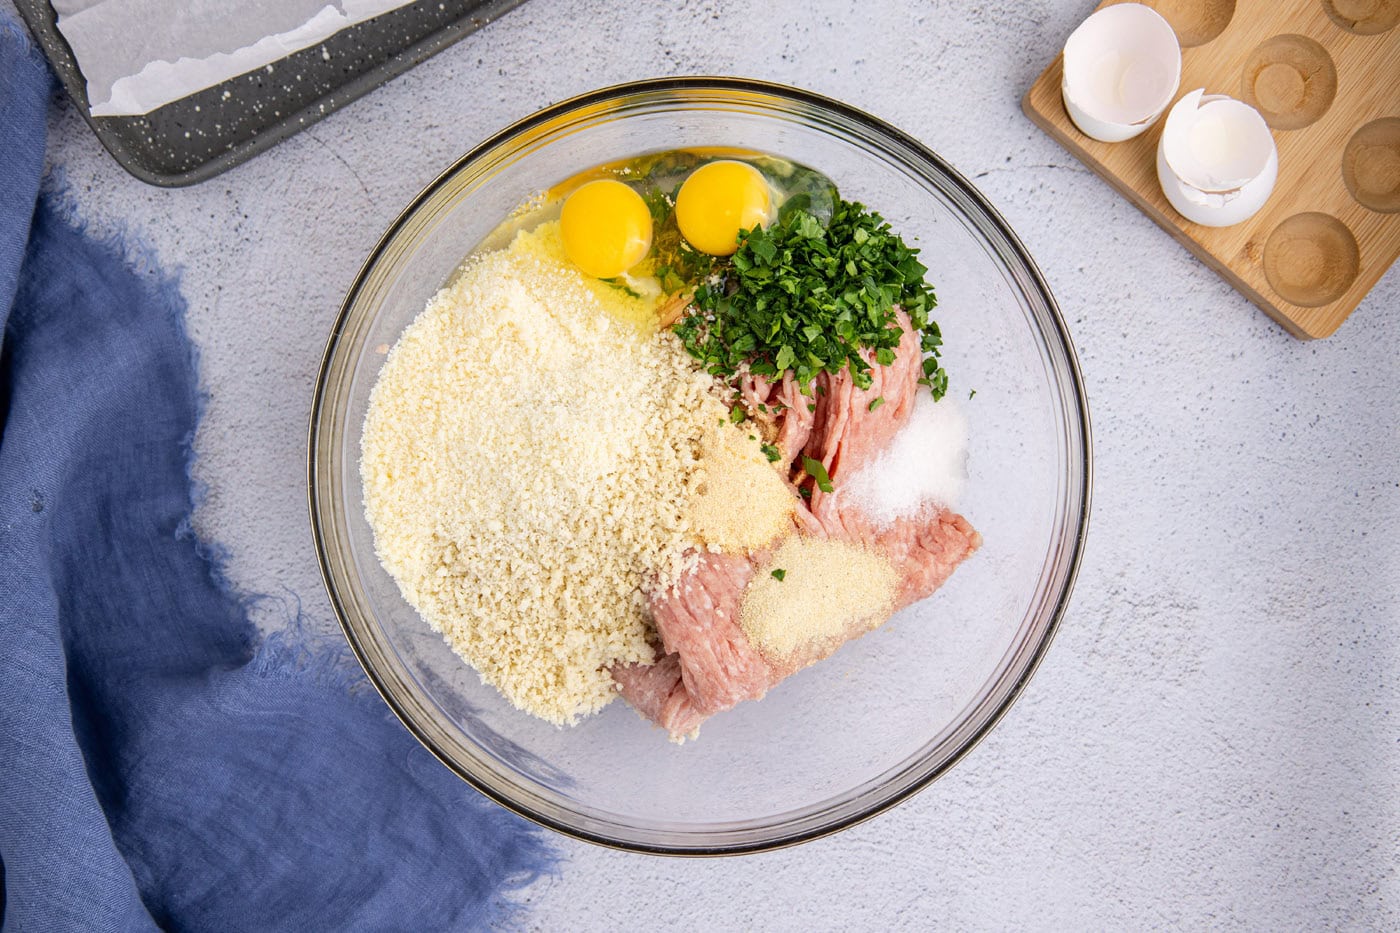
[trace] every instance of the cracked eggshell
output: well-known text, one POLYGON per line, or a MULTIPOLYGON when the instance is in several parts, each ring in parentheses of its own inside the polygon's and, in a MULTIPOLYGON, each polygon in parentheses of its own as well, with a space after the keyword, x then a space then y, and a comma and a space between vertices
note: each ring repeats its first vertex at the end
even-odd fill
POLYGON ((1255 108, 1224 95, 1205 95, 1202 88, 1184 95, 1169 113, 1158 144, 1156 162, 1159 182, 1170 204, 1186 219, 1205 226, 1220 227, 1241 223, 1256 214, 1273 191, 1278 171, 1277 149, 1268 126, 1255 108))
POLYGON ((1101 9, 1086 19, 1071 35, 1064 48, 1062 94, 1070 118, 1084 133, 1103 142, 1117 142, 1137 136, 1155 121, 1171 101, 1179 86, 1181 69, 1181 49, 1173 28, 1155 10, 1138 3, 1121 3, 1101 9))

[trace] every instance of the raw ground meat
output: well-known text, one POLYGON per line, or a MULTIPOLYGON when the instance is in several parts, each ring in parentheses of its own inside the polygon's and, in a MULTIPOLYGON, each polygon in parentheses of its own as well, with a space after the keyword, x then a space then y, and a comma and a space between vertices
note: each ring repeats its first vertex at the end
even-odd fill
POLYGON ((810 400, 802 394, 790 370, 786 371, 781 382, 772 383, 762 376, 747 374, 740 379, 740 393, 749 417, 760 424, 772 426, 776 432, 775 442, 780 456, 776 468, 786 471, 806 445, 810 437, 815 415, 806 408, 810 400))
POLYGON ((903 331, 893 363, 888 366, 875 365, 873 352, 863 350, 862 355, 872 366, 872 383, 868 389, 857 389, 848 368, 836 374, 822 373, 816 378, 816 408, 809 438, 803 454, 822 463, 833 483, 842 476, 855 472, 878 456, 911 415, 920 377, 922 356, 919 335, 902 309, 896 309, 897 321, 903 331), (884 399, 872 412, 869 406, 877 399, 884 399))
POLYGON ((882 451, 910 416, 921 373, 920 336, 903 310, 896 308, 896 320, 902 331, 894 362, 888 366, 876 365, 873 351, 863 351, 861 355, 871 366, 872 384, 866 390, 857 388, 848 368, 834 375, 823 371, 813 380, 812 395, 803 395, 790 370, 779 383, 772 383, 764 377, 747 374, 740 381, 740 396, 749 417, 760 424, 776 426, 781 468, 788 468, 801 453, 822 463, 833 482, 841 473, 857 471, 882 451), (879 397, 883 402, 871 412, 870 405, 879 397))
POLYGON ((623 696, 645 718, 666 729, 672 737, 678 739, 696 734, 700 725, 709 715, 697 709, 683 681, 678 654, 669 654, 661 657, 652 665, 636 663, 613 666, 612 674, 623 696))
MULTIPOLYGON (((845 642, 868 631, 856 624, 843 638, 819 643, 794 656, 778 660, 764 658, 749 642, 738 621, 744 588, 733 585, 739 575, 749 580, 765 555, 746 557, 705 554, 674 591, 652 595, 650 609, 664 649, 657 664, 619 666, 612 671, 623 695, 642 716, 667 729, 673 738, 692 736, 704 720, 745 700, 762 698, 768 690, 789 675, 830 655, 845 642), (737 573, 732 561, 745 568, 737 573)), ((881 552, 892 562, 900 579, 894 606, 895 611, 932 594, 981 543, 981 537, 961 515, 946 511, 900 520, 881 530, 854 509, 828 509, 825 525, 804 508, 798 520, 805 533, 851 541, 881 552)), ((839 503, 839 496, 830 496, 828 503, 839 503)))
MULTIPOLYGON (((902 608, 933 593, 981 543, 981 537, 963 517, 946 510, 902 518, 882 529, 840 496, 841 480, 875 458, 910 417, 921 371, 919 336, 902 310, 897 319, 904 332, 891 366, 872 365, 872 385, 863 391, 855 386, 848 370, 816 377, 813 396, 803 396, 789 371, 777 384, 749 374, 740 381, 741 398, 751 418, 775 431, 781 468, 790 471, 799 452, 824 464, 835 490, 824 494, 798 466, 794 478, 809 495, 808 504, 797 508, 794 520, 798 533, 852 542, 884 554, 900 578, 894 609, 902 608), (876 397, 885 401, 872 412, 869 405, 876 397)), ((783 678, 832 654, 842 643, 868 630, 856 625, 843 638, 825 642, 783 660, 764 658, 740 628, 739 613, 745 589, 766 555, 741 556, 705 553, 674 589, 650 594, 650 607, 661 644, 656 664, 618 666, 612 671, 622 693, 641 715, 667 729, 674 740, 695 734, 703 720, 744 700, 758 699, 783 678)))
POLYGON ((693 733, 705 718, 747 699, 760 699, 775 680, 771 668, 740 628, 738 617, 743 594, 756 568, 751 558, 702 552, 695 568, 684 576, 674 589, 657 591, 650 596, 650 606, 661 642, 661 661, 649 667, 635 664, 613 670, 625 698, 647 718, 666 728, 674 738, 693 733))

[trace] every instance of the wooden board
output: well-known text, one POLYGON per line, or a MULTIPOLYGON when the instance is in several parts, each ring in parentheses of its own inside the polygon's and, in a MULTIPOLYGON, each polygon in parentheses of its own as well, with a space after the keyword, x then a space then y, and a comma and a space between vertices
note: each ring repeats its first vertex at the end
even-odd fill
POLYGON ((1165 116, 1135 140, 1103 144, 1083 134, 1070 120, 1061 97, 1062 59, 1057 57, 1024 95, 1023 110, 1037 124, 1295 336, 1315 339, 1333 334, 1400 254, 1400 26, 1400 0, 1143 0, 1170 21, 1182 43, 1182 79, 1177 97, 1197 88, 1242 99, 1258 108, 1271 126, 1281 164, 1275 190, 1261 211, 1248 221, 1228 228, 1209 228, 1185 220, 1168 204, 1156 177, 1155 154, 1165 116))

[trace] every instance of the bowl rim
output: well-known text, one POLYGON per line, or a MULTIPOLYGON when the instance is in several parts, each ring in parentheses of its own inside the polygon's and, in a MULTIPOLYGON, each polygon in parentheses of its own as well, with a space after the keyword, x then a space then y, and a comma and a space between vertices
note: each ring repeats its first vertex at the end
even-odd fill
POLYGON ((1020 696, 1042 662, 1066 613, 1082 561, 1091 511, 1093 479, 1092 432, 1087 397, 1079 362, 1064 317, 1039 267, 1007 221, 980 190, 927 145, 894 126, 851 105, 802 88, 750 78, 694 75, 644 79, 605 86, 555 103, 518 120, 486 138, 449 164, 401 210, 381 235, 358 270, 333 322, 316 376, 308 430, 307 463, 308 504, 312 535, 323 585, 342 632, 370 683, 409 733, 440 762, 485 797, 529 821, 569 837, 608 848, 653 855, 704 857, 749 854, 786 848, 838 833, 887 811, 914 796, 952 769, 992 731, 1020 696), (898 792, 830 823, 765 840, 709 846, 676 846, 619 840, 573 826, 532 810, 498 792, 447 757, 409 717, 368 662, 365 651, 347 619, 347 612, 334 583, 319 506, 317 452, 331 366, 351 310, 383 251, 419 208, 461 169, 513 138, 569 113, 635 95, 676 91, 750 93, 767 95, 834 114, 892 139, 935 167, 985 214, 1028 273, 1031 286, 1043 301, 1068 372, 1078 422, 1081 427, 1077 441, 1084 468, 1079 500, 1070 504, 1077 523, 1065 569, 1064 580, 1042 637, 1034 645, 1019 677, 983 723, 945 762, 898 792))

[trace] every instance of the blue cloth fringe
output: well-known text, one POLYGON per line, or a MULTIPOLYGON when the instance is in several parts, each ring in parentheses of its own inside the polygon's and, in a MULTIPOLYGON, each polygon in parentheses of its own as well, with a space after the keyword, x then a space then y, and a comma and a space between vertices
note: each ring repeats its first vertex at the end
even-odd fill
POLYGON ((42 188, 46 112, 54 83, 22 28, 0 13, 0 430, 0 857, 5 931, 470 929, 518 918, 514 891, 556 866, 539 830, 475 793, 416 743, 364 681, 337 644, 317 645, 297 630, 262 641, 222 570, 216 549, 198 539, 189 526, 196 492, 188 471, 202 400, 177 283, 121 242, 90 237, 62 195, 42 188))

